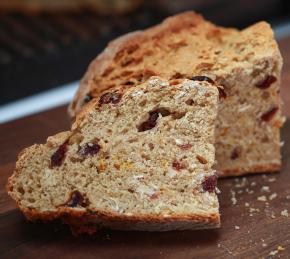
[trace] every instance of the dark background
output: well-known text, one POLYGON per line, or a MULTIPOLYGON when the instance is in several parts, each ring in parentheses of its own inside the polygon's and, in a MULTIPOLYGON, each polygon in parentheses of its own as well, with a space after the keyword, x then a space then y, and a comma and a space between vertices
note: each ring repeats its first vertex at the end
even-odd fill
POLYGON ((76 13, 61 13, 51 14, 47 13, 31 14, 25 14, 17 12, 0 14, 0 85, 1 89, 0 100, 0 105, 22 97, 28 96, 81 78, 90 62, 106 45, 108 41, 124 33, 138 29, 142 29, 159 22, 169 15, 186 10, 194 10, 201 13, 208 19, 219 25, 242 28, 260 20, 266 20, 275 25, 290 19, 290 0, 266 0, 262 1, 252 0, 237 1, 225 0, 196 1, 192 0, 174 1, 156 0, 154 1, 144 1, 140 7, 129 14, 117 16, 100 15, 88 10, 81 10, 76 13))

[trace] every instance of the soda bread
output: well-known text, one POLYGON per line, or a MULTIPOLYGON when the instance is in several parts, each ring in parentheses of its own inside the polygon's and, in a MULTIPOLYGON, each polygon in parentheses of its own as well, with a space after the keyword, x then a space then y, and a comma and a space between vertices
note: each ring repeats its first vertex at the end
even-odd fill
POLYGON ((279 170, 281 165, 280 150, 280 136, 279 129, 283 123, 281 115, 281 101, 279 96, 280 78, 282 60, 270 26, 265 22, 260 22, 241 31, 233 29, 219 27, 205 20, 199 15, 193 12, 186 12, 167 19, 159 25, 146 30, 130 33, 111 42, 105 50, 91 63, 87 72, 81 82, 79 90, 69 108, 70 115, 74 117, 86 103, 98 96, 104 91, 117 85, 136 86, 151 76, 156 75, 169 79, 186 78, 214 81, 223 86, 223 90, 220 90, 221 102, 219 106, 216 130, 216 155, 217 163, 216 167, 222 175, 227 176, 258 172, 267 172, 279 170))
POLYGON ((214 140, 214 132, 217 113, 218 92, 217 87, 206 81, 176 80, 167 81, 153 76, 146 82, 135 88, 119 87, 94 99, 78 117, 71 130, 49 137, 46 144, 32 146, 20 152, 14 173, 9 179, 7 187, 9 194, 28 218, 32 220, 39 219, 48 220, 61 218, 76 231, 92 233, 99 227, 118 229, 160 231, 219 227, 220 222, 218 200, 215 192, 217 179, 212 168, 215 159, 214 140))

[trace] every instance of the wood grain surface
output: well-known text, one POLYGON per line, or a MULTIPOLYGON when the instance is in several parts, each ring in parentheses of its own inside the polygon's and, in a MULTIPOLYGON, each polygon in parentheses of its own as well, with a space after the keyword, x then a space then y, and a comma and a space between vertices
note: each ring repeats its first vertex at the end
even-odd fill
MULTIPOLYGON (((6 193, 5 186, 8 177, 12 172, 18 152, 24 147, 36 143, 44 142, 48 136, 62 130, 68 129, 70 123, 66 116, 66 107, 60 107, 55 109, 11 122, 0 126, 0 258, 118 258, 251 258, 290 258, 290 216, 285 212, 290 211, 290 120, 288 119, 282 130, 282 139, 285 144, 283 148, 283 167, 281 172, 267 175, 255 175, 237 178, 221 179, 218 185, 221 191, 219 198, 221 206, 222 222, 222 228, 215 230, 187 231, 160 233, 108 231, 101 231, 93 236, 85 236, 73 237, 66 226, 58 222, 45 223, 31 223, 26 220, 6 193)), ((281 92, 285 103, 283 111, 290 118, 290 95, 289 91, 290 77, 290 38, 280 41, 280 45, 285 64, 282 78, 283 86, 281 92)))

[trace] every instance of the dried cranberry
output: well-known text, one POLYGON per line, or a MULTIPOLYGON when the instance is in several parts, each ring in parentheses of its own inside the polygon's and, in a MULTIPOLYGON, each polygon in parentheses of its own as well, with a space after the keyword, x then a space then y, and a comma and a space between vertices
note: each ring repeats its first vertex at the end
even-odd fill
POLYGON ((210 78, 206 76, 193 76, 191 79, 191 80, 196 81, 206 81, 212 84, 214 84, 214 81, 210 78))
POLYGON ((270 87, 272 83, 276 82, 277 80, 278 79, 274 76, 270 75, 271 76, 266 76, 268 77, 264 80, 256 84, 255 86, 261 89, 266 89, 270 87))
POLYGON ((155 127, 157 123, 157 120, 159 116, 159 113, 155 111, 149 113, 149 117, 147 121, 145 121, 139 126, 138 131, 141 132, 149 130, 155 127))
POLYGON ((84 103, 86 103, 90 102, 93 98, 91 94, 90 93, 86 94, 86 95, 84 99, 84 103))
POLYGON ((231 156, 230 156, 232 160, 234 160, 240 157, 242 151, 240 147, 237 147, 233 149, 231 153, 231 156))
POLYGON ((182 164, 176 161, 175 160, 172 164, 172 166, 175 170, 179 171, 185 169, 186 168, 185 165, 182 164))
POLYGON ((212 176, 206 177, 202 184, 203 190, 209 192, 214 192, 217 184, 217 176, 213 175, 212 176))
POLYGON ((50 162, 51 167, 60 166, 62 163, 65 157, 67 150, 67 142, 66 142, 59 146, 59 147, 53 154, 51 157, 51 164, 50 162))
POLYGON ((86 143, 84 146, 79 149, 78 153, 82 156, 84 157, 91 156, 98 154, 99 150, 100 152, 101 146, 99 144, 95 143, 88 142, 90 143, 86 143))
POLYGON ((184 144, 178 145, 180 148, 185 150, 188 149, 189 149, 193 146, 191 144, 187 143, 188 144, 184 144))
POLYGON ((186 104, 191 106, 194 105, 194 101, 191 99, 187 99, 189 100, 185 101, 186 104))
POLYGON ((274 107, 270 109, 261 116, 261 120, 264 121, 268 122, 269 121, 271 120, 279 109, 278 107, 274 107))
POLYGON ((88 204, 87 203, 84 198, 80 192, 76 190, 77 191, 73 191, 70 195, 69 201, 66 204, 66 206, 70 207, 74 208, 72 207, 77 207, 78 205, 84 207, 88 204))
POLYGON ((218 88, 219 93, 219 97, 220 99, 224 98, 224 100, 227 96, 227 95, 224 89, 219 87, 218 88))
POLYGON ((99 102, 99 106, 103 105, 101 104, 106 104, 110 103, 117 104, 121 99, 122 95, 120 93, 116 92, 109 92, 104 94, 100 97, 99 102))

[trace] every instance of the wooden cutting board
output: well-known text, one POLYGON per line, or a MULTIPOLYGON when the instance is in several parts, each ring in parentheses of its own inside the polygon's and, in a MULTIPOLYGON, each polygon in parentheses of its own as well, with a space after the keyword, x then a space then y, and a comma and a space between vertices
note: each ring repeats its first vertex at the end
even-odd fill
MULTIPOLYGON (((290 122, 289 118, 282 130, 282 139, 285 143, 283 150, 283 167, 280 173, 264 175, 256 175, 245 177, 221 179, 218 185, 221 191, 219 198, 221 206, 221 212, 222 228, 215 230, 208 230, 159 233, 108 231, 102 231, 93 236, 85 236, 73 237, 66 226, 56 222, 46 224, 42 223, 31 223, 26 221, 13 202, 6 194, 5 185, 8 177, 12 172, 17 154, 23 147, 36 143, 44 142, 46 137, 69 127, 69 122, 66 118, 66 107, 61 107, 9 123, 0 126, 0 258, 87 258, 179 258, 270 258, 274 257, 283 258, 290 258, 290 218, 287 214, 290 210, 290 122)), ((287 85, 290 81, 287 72, 290 72, 290 37, 280 43, 285 61, 282 94, 285 102, 284 113, 290 116, 290 95, 287 85)))

